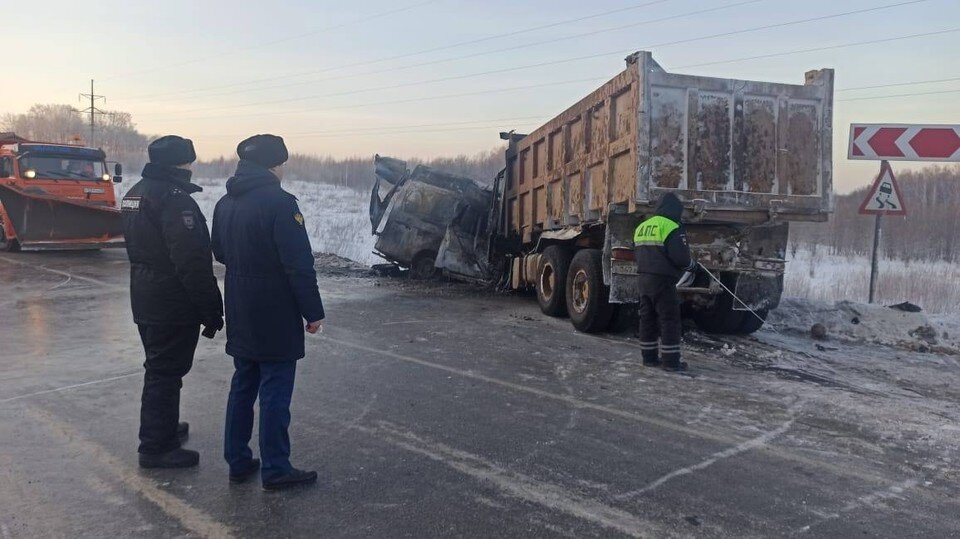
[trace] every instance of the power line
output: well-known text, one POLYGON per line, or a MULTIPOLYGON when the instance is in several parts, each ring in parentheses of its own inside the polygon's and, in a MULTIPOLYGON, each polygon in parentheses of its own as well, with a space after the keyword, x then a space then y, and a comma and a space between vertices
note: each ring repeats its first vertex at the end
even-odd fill
MULTIPOLYGON (((909 0, 900 2, 827 15, 771 24, 691 38, 677 40, 631 48, 627 51, 621 50, 586 56, 555 62, 548 62, 447 78, 436 80, 443 81, 507 72, 523 69, 592 58, 642 49, 651 49, 657 47, 664 47, 744 34, 753 32, 814 22, 888 9, 927 2, 932 0, 909 0)), ((763 0, 749 0, 717 8, 710 8, 652 21, 644 21, 636 25, 711 12, 763 0)), ((489 52, 421 63, 408 67, 417 67, 473 57, 493 53, 504 52, 527 46, 539 45, 543 43, 534 43, 523 46, 507 48, 489 52)), ((329 97, 326 95, 321 95, 241 105, 219 107, 215 110, 240 106, 255 106, 263 104, 275 104, 279 102, 290 102, 313 99, 319 97, 329 97)), ((386 70, 381 70, 374 73, 380 73, 409 68, 405 67, 386 70)), ((543 42, 547 43, 564 39, 560 38, 543 42)), ((273 88, 289 86, 284 84, 271 87, 273 88)), ((313 82, 325 82, 336 78, 313 82)), ((340 78, 348 78, 355 75, 348 75, 340 78)), ((201 109, 192 109, 187 112, 192 112, 201 109)), ((621 29, 632 25, 623 25, 621 29)), ((302 83, 288 84, 297 85, 302 83)))
POLYGON ((915 85, 951 82, 960 80, 960 77, 951 78, 928 80, 885 84, 837 89, 836 92, 842 92, 884 88, 915 85))
POLYGON ((232 55, 242 52, 272 46, 277 44, 315 35, 323 32, 327 32, 411 10, 440 1, 438 0, 426 0, 418 3, 373 14, 363 17, 326 27, 320 28, 303 33, 232 50, 209 56, 196 58, 182 62, 120 74, 109 77, 103 80, 112 80, 146 74, 207 61, 232 55))
POLYGON ((102 95, 96 95, 94 88, 94 80, 91 78, 90 85, 90 94, 79 93, 80 100, 89 98, 89 107, 79 112, 84 113, 89 113, 89 123, 90 135, 89 146, 95 146, 95 116, 98 114, 102 115, 108 113, 96 107, 96 103, 99 101, 106 102, 106 97, 102 95))
MULTIPOLYGON (((526 28, 476 39, 458 42, 403 54, 315 70, 307 71, 285 75, 278 78, 293 78, 319 74, 327 72, 383 62, 396 59, 424 54, 513 36, 602 17, 609 15, 638 9, 656 4, 669 2, 675 0, 655 0, 634 5, 584 16, 526 28)), ((160 96, 199 92, 214 89, 229 88, 274 81, 279 77, 268 77, 248 81, 175 92, 169 92, 132 97, 129 99, 147 99, 160 96)))
MULTIPOLYGON (((352 105, 322 109, 283 111, 276 111, 244 115, 248 117, 290 114, 301 114, 305 112, 321 112, 378 105, 406 103, 420 101, 496 93, 500 91, 507 91, 536 88, 567 83, 593 81, 602 79, 586 79, 582 80, 569 81, 531 85, 506 89, 499 89, 461 94, 455 94, 440 96, 428 96, 397 101, 371 102, 358 105, 352 105)), ((837 49, 876 43, 910 39, 959 32, 960 28, 899 36, 877 40, 853 42, 818 48, 786 51, 761 56, 764 58, 778 57, 817 51, 837 49)), ((725 60, 696 64, 700 66, 721 64, 745 60, 744 59, 725 60)), ((234 115, 220 115, 191 118, 186 119, 203 119, 230 118, 234 115)), ((567 61, 573 61, 584 57, 580 57, 576 59, 550 62, 551 64, 567 61)), ((179 121, 185 118, 177 118, 170 121, 179 121)), ((619 54, 624 51, 614 51, 619 54)), ((608 55, 613 53, 604 53, 608 55)), ((591 58, 595 56, 587 56, 591 58)))
MULTIPOLYGON (((244 115, 247 117, 266 116, 281 114, 301 114, 305 112, 321 112, 369 107, 367 106, 402 104, 414 102, 484 95, 568 84, 588 82, 595 82, 607 81, 610 77, 594 77, 535 84, 503 88, 498 88, 478 91, 413 98, 387 101, 371 102, 333 107, 322 109, 316 109, 308 111, 299 110, 276 112, 277 111, 244 115)), ((221 115, 217 116, 210 116, 186 118, 181 117, 158 120, 163 121, 202 120, 221 118, 232 118, 234 115, 221 115)))
MULTIPOLYGON (((394 85, 370 89, 360 89, 334 93, 233 105, 192 109, 178 112, 185 113, 200 112, 254 106, 260 106, 305 101, 320 98, 346 95, 429 84, 503 73, 578 61, 633 51, 637 49, 650 49, 725 37, 774 28, 778 28, 850 15, 930 1, 931 0, 909 0, 911 1, 853 11, 755 27, 650 45, 628 49, 601 53, 487 71, 394 85)), ((783 55, 842 47, 847 45, 836 46, 762 55, 755 58, 783 55)), ((722 61, 717 63, 737 62, 744 59, 722 61)), ((889 38, 874 42, 891 41, 899 38, 889 38)), ((696 64, 696 66, 713 65, 713 63, 696 64)), ((166 111, 161 114, 168 115, 170 111, 166 111)), ((910 37, 922 35, 918 34, 910 37)))
MULTIPOLYGON (((498 128, 508 122, 535 121, 543 121, 548 119, 552 116, 544 114, 536 116, 465 121, 424 124, 400 125, 353 129, 349 128, 302 132, 284 132, 284 136, 293 137, 312 137, 348 135, 383 134, 421 132, 468 130, 498 128), (471 126, 467 124, 482 124, 495 124, 493 125, 471 126)), ((244 134, 219 134, 205 135, 201 138, 227 138, 248 136, 244 134)))
POLYGON ((923 96, 947 94, 960 93, 960 89, 956 89, 952 90, 921 92, 889 95, 853 98, 848 98, 836 100, 842 102, 848 102, 884 99, 906 97, 923 96))
MULTIPOLYGON (((390 68, 325 78, 320 80, 302 81, 260 87, 248 91, 261 91, 273 89, 316 84, 337 80, 359 77, 366 75, 387 73, 478 57, 521 49, 609 32, 693 16, 700 15, 761 2, 767 0, 747 0, 712 8, 696 10, 679 14, 622 25, 571 35, 502 48, 423 62, 390 68)), ((249 90, 240 89, 231 91, 206 94, 200 97, 206 98, 241 93, 249 90)), ((327 97, 332 94, 328 94, 318 97, 327 97)), ((365 89, 359 91, 371 91, 371 89, 365 89)))
POLYGON ((751 60, 762 59, 787 55, 816 52, 863 45, 883 43, 907 39, 952 33, 960 31, 960 28, 953 28, 944 30, 920 33, 881 39, 856 42, 837 45, 795 50, 783 52, 724 60, 678 66, 676 69, 684 69, 694 67, 699 67, 733 63, 751 60))

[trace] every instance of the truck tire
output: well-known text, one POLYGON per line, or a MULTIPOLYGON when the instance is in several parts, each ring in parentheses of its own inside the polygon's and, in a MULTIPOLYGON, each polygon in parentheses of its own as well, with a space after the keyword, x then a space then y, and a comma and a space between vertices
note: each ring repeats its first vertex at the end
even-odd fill
POLYGON ((595 333, 607 330, 614 310, 609 303, 609 292, 602 279, 602 255, 599 249, 582 249, 575 254, 571 262, 568 272, 566 286, 566 298, 567 308, 572 324, 577 330, 587 333, 595 333))
POLYGON ((435 267, 436 253, 425 251, 416 255, 410 265, 409 272, 409 278, 417 280, 425 280, 433 278, 437 275, 437 268, 435 267))
POLYGON ((744 311, 737 311, 733 309, 733 298, 728 292, 722 292, 716 299, 713 305, 706 309, 701 309, 694 312, 693 318, 699 329, 707 333, 722 334, 738 334, 744 322, 744 311))
POLYGON ((544 314, 555 317, 567 316, 566 291, 566 284, 568 271, 572 258, 571 250, 559 245, 551 245, 543 251, 537 274, 536 292, 539 305, 544 314))
POLYGON ((743 319, 737 333, 743 335, 749 335, 759 330, 764 324, 768 314, 768 310, 759 310, 755 313, 759 316, 755 316, 749 312, 743 312, 743 319))

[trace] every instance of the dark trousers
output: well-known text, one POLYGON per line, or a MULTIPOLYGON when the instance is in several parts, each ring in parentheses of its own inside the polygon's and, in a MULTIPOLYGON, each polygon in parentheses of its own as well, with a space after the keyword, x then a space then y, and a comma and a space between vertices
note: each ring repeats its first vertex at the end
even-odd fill
POLYGON ((292 468, 289 460, 290 448, 288 429, 291 417, 289 410, 295 379, 297 361, 269 362, 259 362, 246 359, 234 358, 235 371, 231 385, 226 414, 224 446, 224 456, 232 472, 240 472, 253 457, 249 444, 252 434, 254 415, 253 406, 258 397, 260 402, 259 441, 262 480, 269 481, 290 472, 292 468))
POLYGON ((681 318, 679 298, 676 289, 676 278, 652 274, 640 274, 640 297, 638 310, 640 319, 640 346, 644 362, 656 362, 658 358, 668 365, 676 365, 680 360, 681 318))
POLYGON ((144 383, 141 401, 140 436, 139 452, 145 454, 161 454, 181 447, 177 430, 182 379, 191 369, 200 332, 200 325, 138 325, 146 357, 144 383))

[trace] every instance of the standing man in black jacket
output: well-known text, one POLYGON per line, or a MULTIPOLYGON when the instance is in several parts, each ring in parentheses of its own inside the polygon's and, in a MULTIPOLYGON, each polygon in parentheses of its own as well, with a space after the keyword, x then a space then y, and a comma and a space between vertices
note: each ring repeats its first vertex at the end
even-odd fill
POLYGON ((684 228, 681 223, 683 204, 673 193, 666 193, 660 200, 654 216, 640 223, 635 230, 634 239, 637 268, 640 278, 640 299, 639 303, 641 351, 644 366, 663 366, 665 370, 678 371, 686 370, 687 364, 681 361, 681 324, 680 301, 675 288, 692 284, 696 262, 691 256, 684 228))
POLYGON ((313 254, 296 198, 281 188, 282 167, 289 155, 282 138, 271 135, 256 135, 240 143, 237 150, 240 159, 235 175, 226 182, 227 193, 216 205, 213 222, 213 251, 216 259, 226 265, 225 287, 227 335, 226 353, 234 358, 235 369, 226 411, 224 456, 229 465, 231 482, 243 482, 259 469, 264 490, 276 490, 317 481, 317 472, 297 470, 290 464, 289 411, 298 360, 304 357, 304 331, 315 333, 321 329, 324 311, 317 284, 313 254), (262 468, 249 447, 254 417, 253 404, 260 397, 259 445, 262 468))
POLYGON ((190 194, 203 189, 191 183, 190 165, 196 158, 192 141, 171 135, 156 140, 148 146, 150 162, 145 166, 141 181, 131 188, 121 202, 127 251, 131 266, 131 301, 134 320, 138 327, 146 355, 144 385, 142 392, 139 461, 144 468, 174 468, 194 466, 199 462, 199 453, 180 447, 188 432, 188 424, 179 422, 179 404, 183 378, 191 368, 202 324, 205 328, 204 335, 211 337, 223 326, 223 309, 221 295, 213 272, 209 233, 204 216, 190 194))

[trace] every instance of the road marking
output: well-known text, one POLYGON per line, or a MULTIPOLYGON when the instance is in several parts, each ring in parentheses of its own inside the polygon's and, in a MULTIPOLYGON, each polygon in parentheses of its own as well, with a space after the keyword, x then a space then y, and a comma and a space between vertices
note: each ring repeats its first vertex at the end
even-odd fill
POLYGON ((106 471, 128 488, 154 504, 165 513, 176 520, 186 529, 202 537, 221 539, 234 537, 233 530, 201 510, 191 506, 173 494, 161 489, 150 478, 142 476, 124 461, 114 456, 98 444, 85 438, 81 432, 70 425, 61 421, 50 413, 33 407, 27 407, 28 413, 49 427, 48 431, 57 436, 65 445, 79 450, 100 463, 106 471))
MULTIPOLYGON (((569 395, 562 395, 512 382, 389 351, 330 337, 325 333, 320 339, 350 348, 391 358, 400 361, 434 369, 547 399, 563 402, 576 408, 587 409, 613 416, 678 432, 689 436, 724 444, 736 446, 751 441, 702 431, 682 425, 676 422, 618 409, 603 405, 581 400, 569 395)), ((851 467, 817 460, 770 445, 765 445, 758 448, 779 458, 815 468, 828 471, 842 477, 851 477, 867 482, 878 484, 889 482, 889 478, 871 473, 855 470, 851 467)))
POLYGON ((143 371, 138 371, 130 373, 102 379, 55 388, 17 396, 0 400, 0 404, 7 403, 23 399, 26 399, 41 395, 59 392, 82 387, 94 385, 141 375, 143 371))
POLYGON ((92 278, 74 274, 64 271, 51 268, 41 265, 31 264, 23 261, 13 260, 5 256, 0 256, 0 260, 14 265, 36 269, 62 276, 82 281, 93 284, 115 291, 127 291, 126 287, 117 286, 107 282, 92 278))
POLYGON ((544 482, 504 468, 477 455, 450 447, 439 442, 427 440, 388 422, 378 422, 376 428, 364 427, 355 424, 352 428, 386 442, 438 462, 484 483, 490 484, 509 496, 527 501, 635 537, 663 537, 671 533, 650 521, 643 520, 631 513, 570 491, 559 485, 544 482))
POLYGON ((774 439, 783 434, 791 428, 795 420, 797 408, 792 408, 793 416, 779 427, 762 435, 722 451, 715 453, 708 458, 696 464, 675 470, 663 476, 644 487, 614 496, 618 500, 625 500, 640 496, 656 489, 671 480, 680 476, 687 475, 706 468, 721 460, 733 457, 750 450, 764 446, 774 439))
POLYGON ((818 526, 828 521, 839 518, 844 514, 860 508, 870 506, 878 502, 890 499, 901 499, 904 492, 914 488, 921 484, 921 479, 912 478, 869 493, 850 502, 835 513, 825 514, 818 520, 810 524, 804 526, 790 534, 792 536, 807 533, 813 528, 818 526))

